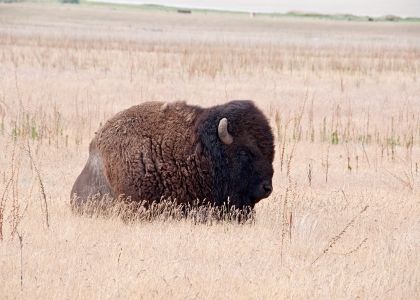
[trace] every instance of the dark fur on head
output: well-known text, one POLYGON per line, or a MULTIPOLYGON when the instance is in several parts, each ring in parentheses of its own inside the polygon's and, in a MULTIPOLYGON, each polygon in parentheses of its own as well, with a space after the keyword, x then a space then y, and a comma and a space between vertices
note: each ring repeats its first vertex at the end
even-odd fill
POLYGON ((156 102, 150 102, 135 106, 116 115, 103 126, 91 142, 89 160, 74 185, 70 196, 78 196, 71 204, 74 208, 87 203, 92 194, 111 194, 115 197, 122 194, 138 202, 145 200, 149 202, 165 199, 175 200, 179 203, 192 203, 203 200, 219 206, 225 203, 229 198, 229 204, 239 208, 247 206, 253 207, 258 201, 268 196, 272 189, 271 181, 273 174, 272 164, 274 156, 273 134, 265 116, 251 101, 233 101, 226 104, 205 109, 180 102, 168 104, 156 102), (227 118, 227 130, 233 141, 229 144, 223 142, 218 134, 218 124, 223 118, 227 118))
POLYGON ((259 192, 259 185, 264 182, 271 186, 271 181, 273 174, 272 163, 274 156, 273 134, 264 115, 255 106, 251 101, 232 101, 227 104, 214 107, 204 112, 198 122, 198 136, 207 156, 213 165, 215 179, 213 193, 213 198, 217 204, 221 204, 229 197, 231 204, 237 207, 252 206, 263 198, 259 192), (228 131, 233 137, 233 143, 227 146, 217 137, 217 126, 222 118, 228 118, 228 131))

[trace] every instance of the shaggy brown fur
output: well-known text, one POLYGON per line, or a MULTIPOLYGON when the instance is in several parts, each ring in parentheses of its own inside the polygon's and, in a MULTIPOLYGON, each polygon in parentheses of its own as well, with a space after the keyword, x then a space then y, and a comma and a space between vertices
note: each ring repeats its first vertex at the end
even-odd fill
POLYGON ((77 196, 72 203, 74 208, 89 202, 89 197, 96 193, 103 195, 108 194, 114 197, 122 194, 134 201, 158 202, 162 199, 175 200, 179 203, 191 203, 197 200, 206 200, 219 206, 229 198, 231 203, 237 207, 251 206, 271 193, 272 164, 274 153, 273 136, 265 116, 249 101, 233 101, 227 104, 206 109, 195 106, 190 106, 182 102, 170 103, 150 102, 135 106, 117 114, 104 125, 91 142, 88 162, 76 181, 71 193, 72 197, 77 196), (233 137, 233 143, 228 145, 222 142, 218 135, 218 124, 223 117, 228 119, 228 133, 233 137))

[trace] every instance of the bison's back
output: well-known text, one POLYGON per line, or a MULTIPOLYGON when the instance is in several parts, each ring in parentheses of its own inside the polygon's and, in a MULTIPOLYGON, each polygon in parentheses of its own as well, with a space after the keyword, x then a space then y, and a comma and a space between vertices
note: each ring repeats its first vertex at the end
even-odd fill
POLYGON ((187 186, 191 184, 186 178, 192 176, 191 172, 195 172, 196 166, 201 163, 196 160, 194 145, 195 141, 194 126, 199 108, 179 103, 167 104, 156 102, 151 102, 132 107, 116 115, 105 124, 96 135, 92 142, 100 153, 103 160, 105 175, 115 195, 123 195, 135 201, 158 201, 162 198, 169 199, 175 199, 180 202, 187 201, 199 195, 188 195, 188 191, 199 191, 197 187, 187 186))

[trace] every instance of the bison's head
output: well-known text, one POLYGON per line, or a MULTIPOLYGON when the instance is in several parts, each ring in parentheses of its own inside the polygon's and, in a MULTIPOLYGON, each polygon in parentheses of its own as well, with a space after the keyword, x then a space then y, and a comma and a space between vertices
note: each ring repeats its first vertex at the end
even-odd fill
POLYGON ((228 196, 231 204, 238 208, 242 208, 246 206, 252 207, 259 201, 269 196, 272 191, 273 162, 274 154, 273 134, 266 118, 260 110, 250 101, 233 101, 223 105, 215 107, 213 111, 212 116, 208 121, 213 122, 212 131, 208 134, 215 134, 217 141, 212 138, 213 149, 211 149, 213 162, 216 168, 216 188, 219 192, 219 201, 221 196, 224 202, 228 196))

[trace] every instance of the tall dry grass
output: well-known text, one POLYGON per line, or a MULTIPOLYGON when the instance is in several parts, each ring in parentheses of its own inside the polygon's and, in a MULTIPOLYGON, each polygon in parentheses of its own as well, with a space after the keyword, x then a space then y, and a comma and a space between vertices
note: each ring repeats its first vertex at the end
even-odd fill
POLYGON ((356 298, 414 299, 419 297, 420 203, 420 88, 418 74, 420 67, 419 24, 374 24, 263 18, 249 19, 245 16, 205 14, 187 16, 161 12, 149 12, 91 7, 16 5, 1 5, 0 32, 0 248, 0 298, 356 298), (255 218, 244 224, 200 221, 200 212, 187 219, 174 207, 159 208, 132 222, 120 217, 80 217, 72 214, 69 205, 69 190, 87 158, 88 143, 99 126, 121 109, 149 100, 181 100, 205 106, 222 103, 230 99, 253 99, 269 118, 276 138, 274 194, 257 205, 255 218))

